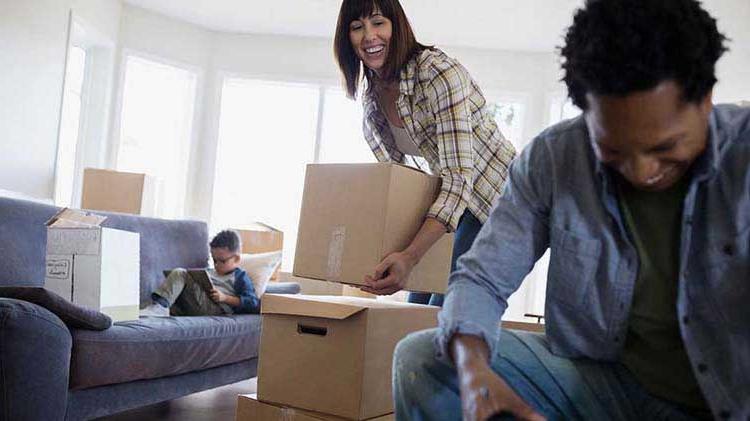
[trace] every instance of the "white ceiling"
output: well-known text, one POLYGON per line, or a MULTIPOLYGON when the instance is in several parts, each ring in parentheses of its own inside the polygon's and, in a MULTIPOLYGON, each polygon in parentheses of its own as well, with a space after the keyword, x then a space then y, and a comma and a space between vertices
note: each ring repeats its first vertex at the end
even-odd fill
MULTIPOLYGON (((429 44, 524 51, 551 52, 559 45, 565 28, 571 23, 573 11, 582 4, 584 0, 401 0, 419 41, 429 44)), ((241 33, 258 33, 326 37, 332 37, 341 0, 123 0, 127 3, 218 32, 241 33)))

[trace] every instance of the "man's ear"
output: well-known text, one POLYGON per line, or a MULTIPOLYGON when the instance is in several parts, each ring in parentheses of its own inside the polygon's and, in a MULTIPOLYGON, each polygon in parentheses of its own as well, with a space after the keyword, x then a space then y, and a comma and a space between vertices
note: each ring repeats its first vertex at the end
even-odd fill
POLYGON ((713 90, 710 90, 704 97, 701 101, 700 106, 702 112, 706 117, 710 114, 713 107, 713 90))

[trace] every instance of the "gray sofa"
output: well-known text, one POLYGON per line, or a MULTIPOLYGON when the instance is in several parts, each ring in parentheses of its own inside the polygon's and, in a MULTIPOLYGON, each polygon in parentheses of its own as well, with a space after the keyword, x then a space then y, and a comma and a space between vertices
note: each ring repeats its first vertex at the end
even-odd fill
MULTIPOLYGON (((237 315, 217 317, 141 317, 139 321, 115 323, 110 329, 98 331, 69 328, 56 316, 45 308, 20 300, 0 298, 0 421, 45 420, 84 420, 103 416, 247 379, 256 375, 260 326, 260 315, 237 315)), ((209 257, 206 223, 194 221, 172 221, 117 214, 104 214, 109 217, 103 226, 141 233, 141 300, 143 305, 162 279, 162 270, 177 267, 206 267, 209 257)), ((28 201, 0 198, 0 286, 43 286, 46 236, 45 222, 60 209, 28 201)), ((271 284, 268 293, 295 293, 300 290, 298 284, 271 284)))

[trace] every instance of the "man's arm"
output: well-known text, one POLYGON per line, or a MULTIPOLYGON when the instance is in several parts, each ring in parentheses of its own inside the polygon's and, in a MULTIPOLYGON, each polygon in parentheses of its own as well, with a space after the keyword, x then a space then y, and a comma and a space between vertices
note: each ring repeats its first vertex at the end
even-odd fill
POLYGON ((513 163, 503 192, 476 238, 470 250, 458 260, 456 269, 451 275, 443 310, 440 315, 440 330, 438 338, 438 351, 441 356, 449 356, 448 345, 453 334, 465 334, 479 336, 489 347, 489 356, 493 355, 498 332, 498 324, 508 305, 507 300, 517 289, 524 278, 547 249, 549 244, 549 220, 552 203, 552 180, 554 174, 545 139, 536 139, 513 163))
POLYGON ((467 419, 480 419, 501 411, 510 412, 523 419, 540 419, 489 366, 498 337, 500 319, 507 307, 507 301, 549 245, 549 220, 552 203, 552 179, 554 175, 545 141, 537 139, 513 164, 504 191, 469 251, 458 260, 457 268, 451 275, 444 308, 440 315, 440 327, 436 342, 438 355, 454 363, 459 377, 464 415, 467 419))

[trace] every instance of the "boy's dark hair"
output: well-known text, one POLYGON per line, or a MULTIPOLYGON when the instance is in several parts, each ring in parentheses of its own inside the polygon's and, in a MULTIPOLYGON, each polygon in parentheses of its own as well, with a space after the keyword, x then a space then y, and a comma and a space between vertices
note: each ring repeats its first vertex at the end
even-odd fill
POLYGON ((224 248, 228 249, 232 253, 239 254, 241 249, 241 240, 239 236, 236 231, 230 230, 224 230, 220 232, 211 240, 210 245, 211 248, 224 248))
POLYGON ((362 69, 362 63, 354 50, 349 37, 349 28, 352 21, 365 17, 369 17, 376 9, 380 10, 381 14, 392 22, 392 35, 388 48, 389 52, 383 70, 383 79, 388 81, 398 79, 401 70, 406 63, 414 54, 429 47, 423 45, 417 42, 410 24, 401 5, 398 0, 343 0, 338 18, 334 41, 334 55, 343 76, 346 93, 349 98, 354 99, 359 91, 362 70, 368 82, 368 88, 372 86, 371 81, 372 71, 366 68, 362 69))
POLYGON ((565 37, 565 45, 559 50, 563 59, 564 80, 573 103, 583 110, 587 109, 586 94, 623 96, 633 92, 648 90, 667 80, 674 80, 682 90, 684 100, 696 103, 704 99, 716 83, 715 64, 727 49, 725 45, 726 37, 718 31, 715 19, 695 0, 587 0, 585 6, 576 12, 573 23, 565 37))

